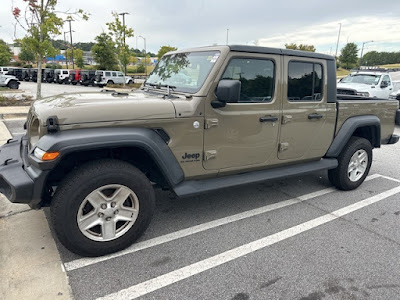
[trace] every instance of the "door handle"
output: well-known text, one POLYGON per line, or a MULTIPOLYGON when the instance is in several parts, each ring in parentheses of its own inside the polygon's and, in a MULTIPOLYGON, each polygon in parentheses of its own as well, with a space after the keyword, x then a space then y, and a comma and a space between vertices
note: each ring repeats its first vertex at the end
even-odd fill
POLYGON ((319 119, 323 118, 323 115, 315 113, 311 114, 308 115, 308 119, 319 119))
POLYGON ((259 121, 262 122, 275 122, 279 119, 277 117, 271 116, 263 116, 265 117, 260 117, 259 121))

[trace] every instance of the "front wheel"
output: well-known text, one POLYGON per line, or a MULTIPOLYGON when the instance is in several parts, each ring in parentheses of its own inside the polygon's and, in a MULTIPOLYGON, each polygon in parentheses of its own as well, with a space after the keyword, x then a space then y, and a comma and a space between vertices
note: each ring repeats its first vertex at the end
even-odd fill
POLYGON ((365 179, 369 172, 372 161, 372 148, 371 144, 367 139, 358 137, 351 137, 349 141, 344 148, 338 158, 338 167, 328 171, 328 177, 331 183, 339 189, 344 190, 351 190, 357 188, 365 179))
POLYGON ((10 81, 8 85, 10 89, 18 89, 19 87, 19 83, 17 81, 13 80, 11 81, 10 81))
POLYGON ((62 244, 72 252, 85 256, 101 256, 121 250, 132 244, 144 231, 149 225, 155 206, 155 199, 153 187, 145 175, 129 163, 111 159, 90 162, 70 173, 57 189, 51 204, 51 216, 55 231, 62 244))

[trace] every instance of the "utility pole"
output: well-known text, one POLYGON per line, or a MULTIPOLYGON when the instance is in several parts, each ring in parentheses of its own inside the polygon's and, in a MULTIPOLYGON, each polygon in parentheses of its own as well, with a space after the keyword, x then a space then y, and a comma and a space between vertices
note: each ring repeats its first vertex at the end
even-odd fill
POLYGON ((140 35, 139 37, 143 39, 144 41, 145 59, 144 57, 145 61, 145 74, 147 78, 147 60, 146 62, 147 58, 146 43, 146 38, 144 38, 144 37, 140 35))
POLYGON ((226 45, 228 45, 229 35, 229 29, 227 29, 226 41, 226 45))
POLYGON ((67 31, 68 32, 64 32, 64 39, 65 51, 66 65, 67 70, 68 68, 68 64, 67 49, 67 45, 66 38, 65 34, 69 32, 67 31))
POLYGON ((338 47, 340 37, 341 27, 341 23, 339 23, 340 27, 339 28, 338 38, 336 48, 335 57, 337 57, 338 47))
POLYGON ((69 29, 70 35, 71 51, 71 56, 73 69, 75 69, 74 67, 74 63, 73 48, 72 34, 71 23, 74 20, 69 19, 65 21, 68 22, 69 22, 69 27, 70 31, 69 29))
MULTIPOLYGON (((123 21, 123 40, 124 50, 124 54, 126 54, 125 52, 126 48, 125 37, 125 15, 130 13, 126 12, 122 12, 124 13, 119 13, 119 15, 122 15, 123 21)), ((124 55, 124 71, 125 77, 127 72, 125 57, 124 55)))

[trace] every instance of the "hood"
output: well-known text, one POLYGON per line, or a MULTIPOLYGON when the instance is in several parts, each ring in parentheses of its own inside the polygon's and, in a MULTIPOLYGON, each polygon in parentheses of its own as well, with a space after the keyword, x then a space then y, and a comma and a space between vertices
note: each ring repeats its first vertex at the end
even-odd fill
POLYGON ((376 87, 375 85, 371 85, 356 83, 344 83, 340 82, 338 83, 337 84, 337 88, 344 88, 353 89, 357 91, 358 92, 369 92, 371 89, 371 87, 376 87))
POLYGON ((138 120, 156 119, 175 118, 175 109, 173 103, 169 100, 157 95, 147 94, 139 91, 127 94, 120 94, 105 92, 70 94, 63 94, 34 101, 32 108, 32 112, 37 115, 43 124, 46 122, 47 118, 56 116, 60 125, 100 122, 113 121, 138 120))

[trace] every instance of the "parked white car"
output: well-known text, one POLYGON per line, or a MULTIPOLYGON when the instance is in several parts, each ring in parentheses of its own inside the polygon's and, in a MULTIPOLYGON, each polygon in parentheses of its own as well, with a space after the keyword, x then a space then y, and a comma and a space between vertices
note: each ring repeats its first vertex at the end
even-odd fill
POLYGON ((69 79, 70 71, 72 70, 66 69, 56 69, 54 72, 54 82, 61 84, 64 83, 66 84, 69 83, 69 79))
POLYGON ((96 73, 95 81, 95 85, 102 87, 108 84, 123 84, 124 80, 124 76, 125 77, 125 83, 128 84, 134 83, 134 82, 133 78, 129 76, 125 76, 122 72, 116 71, 107 71, 97 70, 96 73))
POLYGON ((337 94, 346 94, 355 95, 374 98, 387 99, 389 98, 390 93, 392 93, 394 89, 393 84, 391 77, 389 73, 381 72, 372 72, 363 71, 359 72, 352 73, 345 77, 340 80, 337 85, 337 94))
POLYGON ((8 87, 11 89, 18 89, 20 83, 16 77, 12 75, 6 75, 0 74, 0 87, 8 87))
POLYGON ((9 71, 10 67, 0 67, 0 74, 4 74, 4 75, 9 71))

